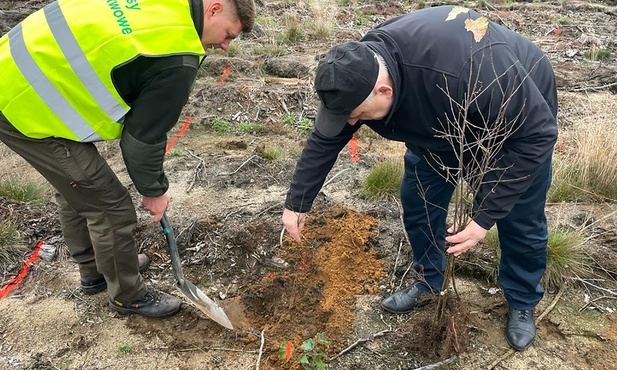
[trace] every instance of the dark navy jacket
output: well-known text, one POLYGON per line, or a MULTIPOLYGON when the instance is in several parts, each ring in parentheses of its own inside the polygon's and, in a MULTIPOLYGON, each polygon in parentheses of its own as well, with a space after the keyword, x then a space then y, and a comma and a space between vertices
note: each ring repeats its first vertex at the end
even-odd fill
MULTIPOLYGON (((365 124, 385 138, 405 142, 408 149, 432 163, 438 169, 459 169, 455 148, 459 146, 443 138, 443 133, 466 122, 466 142, 472 143, 474 135, 484 132, 481 128, 508 127, 494 169, 484 175, 483 183, 476 195, 473 218, 481 226, 487 229, 509 213, 519 197, 530 185, 540 164, 550 157, 557 135, 557 97, 554 74, 549 61, 538 47, 517 33, 491 22, 485 36, 478 42, 474 41, 472 33, 465 30, 465 20, 479 18, 479 14, 472 11, 459 15, 453 20, 445 21, 453 6, 443 6, 420 10, 388 20, 366 34, 361 40, 383 57, 394 84, 394 101, 392 110, 384 120, 360 122, 353 126, 347 125, 337 137, 327 138, 313 130, 299 159, 285 203, 286 208, 299 212, 309 211, 314 199, 342 149, 361 125, 365 124)), ((473 172, 471 157, 479 158, 486 152, 479 144, 466 150, 464 157, 465 169, 473 172)))

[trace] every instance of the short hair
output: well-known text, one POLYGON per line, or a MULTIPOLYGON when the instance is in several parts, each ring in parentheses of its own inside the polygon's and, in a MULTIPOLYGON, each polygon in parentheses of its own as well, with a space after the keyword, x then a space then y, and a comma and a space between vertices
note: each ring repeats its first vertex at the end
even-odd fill
POLYGON ((242 27, 242 32, 247 33, 251 32, 254 26, 256 14, 254 0, 227 0, 236 8, 237 15, 240 20, 242 27))

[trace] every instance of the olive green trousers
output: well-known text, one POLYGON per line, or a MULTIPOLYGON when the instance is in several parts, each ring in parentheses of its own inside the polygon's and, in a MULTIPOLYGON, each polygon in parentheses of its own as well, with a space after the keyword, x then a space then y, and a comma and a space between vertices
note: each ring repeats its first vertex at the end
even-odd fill
POLYGON ((0 140, 23 158, 48 180, 57 191, 56 198, 59 205, 59 214, 65 241, 71 255, 78 262, 81 278, 86 279, 104 275, 108 286, 108 294, 111 299, 129 303, 141 298, 147 290, 139 271, 136 243, 132 234, 137 222, 135 209, 129 193, 100 154, 94 144, 77 142, 58 138, 33 139, 23 135, 0 113, 0 140))

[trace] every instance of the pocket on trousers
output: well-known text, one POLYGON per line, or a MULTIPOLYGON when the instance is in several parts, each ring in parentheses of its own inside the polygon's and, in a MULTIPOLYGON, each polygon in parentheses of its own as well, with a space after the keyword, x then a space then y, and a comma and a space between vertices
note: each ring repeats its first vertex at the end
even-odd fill
POLYGON ((91 191, 103 191, 108 187, 116 180, 116 176, 106 162, 100 155, 93 143, 87 143, 73 142, 68 140, 60 139, 52 139, 53 152, 65 173, 72 180, 71 185, 75 188, 80 188, 91 191))

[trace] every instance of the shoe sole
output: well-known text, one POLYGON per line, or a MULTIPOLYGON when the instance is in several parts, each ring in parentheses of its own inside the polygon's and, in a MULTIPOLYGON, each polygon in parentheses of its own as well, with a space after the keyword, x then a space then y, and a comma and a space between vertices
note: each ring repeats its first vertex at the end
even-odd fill
POLYGON ((107 289, 107 285, 106 281, 103 280, 103 282, 99 284, 93 286, 89 286, 87 287, 82 286, 82 291, 84 295, 94 295, 104 291, 107 289))
POLYGON ((507 342, 510 346, 512 348, 516 350, 517 351, 523 351, 530 347, 533 343, 535 341, 535 337, 527 346, 523 347, 519 347, 512 344, 507 337, 507 335, 506 334, 505 338, 507 342))
POLYGON ((120 307, 110 302, 109 303, 109 308, 121 315, 126 316, 126 315, 135 314, 146 317, 153 318, 165 318, 170 317, 176 314, 181 309, 181 304, 173 311, 166 312, 158 315, 151 315, 145 314, 136 310, 137 309, 132 309, 120 307))
MULTIPOLYGON (((82 286, 82 291, 84 295, 94 295, 107 290, 107 284, 105 280, 103 280, 103 282, 99 284, 93 286, 89 286, 87 287, 82 286)), ((150 262, 150 259, 148 258, 143 266, 140 266, 139 271, 141 273, 145 271, 149 266, 150 262)))
POLYGON ((386 311, 390 313, 397 314, 404 314, 409 313, 417 309, 425 306, 431 303, 431 300, 423 300, 425 301, 417 302, 415 306, 409 310, 403 311, 398 311, 390 309, 386 307, 382 304, 381 307, 386 311))

